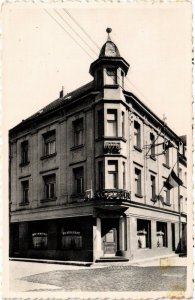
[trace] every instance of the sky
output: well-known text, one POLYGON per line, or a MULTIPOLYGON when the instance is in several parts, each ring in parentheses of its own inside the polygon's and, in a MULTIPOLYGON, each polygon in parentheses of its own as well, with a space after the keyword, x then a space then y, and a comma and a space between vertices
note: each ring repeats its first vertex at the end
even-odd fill
POLYGON ((191 61, 192 57, 191 18, 191 5, 187 2, 180 3, 140 4, 112 4, 82 4, 78 2, 67 5, 47 5, 10 3, 3 7, 3 123, 7 130, 11 128, 59 97, 59 92, 64 85, 65 94, 70 92, 93 79, 89 73, 90 64, 98 57, 100 50, 107 38, 106 27, 112 28, 111 39, 117 46, 121 55, 130 65, 126 83, 126 89, 134 93, 155 113, 162 119, 165 113, 167 124, 180 136, 190 131, 191 126, 192 80, 192 70, 191 61), (87 35, 82 31, 81 27, 86 31, 87 35), (94 42, 90 41, 89 35, 94 42), (77 24, 72 19, 76 20, 77 24))

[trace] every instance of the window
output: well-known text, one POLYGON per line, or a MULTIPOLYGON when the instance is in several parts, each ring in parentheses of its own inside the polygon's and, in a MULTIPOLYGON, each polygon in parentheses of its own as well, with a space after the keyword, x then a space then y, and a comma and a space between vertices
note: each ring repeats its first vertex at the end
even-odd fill
POLYGON ((71 250, 77 250, 82 248, 82 237, 80 232, 78 231, 69 231, 71 230, 62 232, 62 249, 71 250))
POLYGON ((134 146, 135 146, 140 149, 141 147, 141 139, 140 124, 136 121, 134 121, 134 146))
MULTIPOLYGON (((167 205, 170 205, 170 190, 165 187, 163 189, 163 195, 164 193, 163 198, 164 198, 163 203, 167 205)), ((164 183, 165 185, 165 182, 164 183)))
POLYGON ((157 222, 156 225, 156 229, 157 233, 156 231, 157 239, 157 247, 168 247, 167 234, 167 223, 163 222, 157 222))
POLYGON ((22 184, 22 203, 24 204, 28 204, 29 202, 29 181, 27 180, 28 181, 23 181, 22 184))
POLYGON ((73 122, 74 140, 74 146, 78 146, 83 144, 83 118, 82 118, 80 119, 79 119, 73 122))
POLYGON ((117 110, 109 109, 107 111, 107 136, 109 136, 116 137, 117 135, 117 110))
POLYGON ((139 219, 137 219, 137 234, 138 248, 141 249, 147 248, 151 248, 151 222, 147 220, 139 219))
POLYGON ((53 130, 43 135, 44 139, 44 156, 48 156, 56 153, 56 135, 55 130, 53 130))
POLYGON ((104 109, 98 111, 98 138, 99 138, 103 137, 104 133, 104 119, 103 110, 104 109))
POLYGON ((118 187, 118 162, 116 161, 108 161, 108 188, 111 189, 117 189, 118 187))
POLYGON ((136 195, 140 195, 142 194, 141 181, 141 170, 136 168, 135 169, 135 187, 136 195))
POLYGON ((154 200, 155 200, 156 194, 156 180, 155 176, 151 175, 150 177, 151 181, 151 199, 154 200))
POLYGON ((124 73, 125 72, 121 71, 121 75, 122 83, 122 88, 124 88, 124 73))
POLYGON ((166 150, 164 156, 165 154, 165 165, 169 166, 169 152, 170 154, 169 149, 166 150))
POLYGON ((99 70, 97 73, 97 87, 100 88, 102 87, 103 81, 102 70, 99 70))
POLYGON ((126 189, 126 168, 125 163, 124 161, 122 167, 123 165, 123 189, 126 189))
POLYGON ((150 133, 150 145, 151 157, 154 158, 155 158, 155 137, 153 133, 150 133))
POLYGON ((184 175, 184 184, 186 188, 187 185, 187 172, 185 172, 184 175))
POLYGON ((180 195, 180 212, 184 212, 184 204, 183 197, 184 196, 180 195))
POLYGON ((123 111, 121 116, 122 118, 122 137, 125 137, 125 115, 123 111))
POLYGON ((27 164, 29 162, 28 159, 29 144, 28 141, 23 141, 21 144, 21 164, 27 164))
POLYGON ((182 180, 183 175, 182 177, 183 174, 182 173, 182 168, 179 168, 179 178, 182 180))
POLYGON ((55 174, 51 174, 53 175, 44 176, 45 190, 45 198, 47 199, 51 199, 56 197, 56 176, 55 174))
POLYGON ((33 222, 29 222, 29 240, 30 244, 33 249, 47 249, 48 243, 48 225, 47 221, 31 221, 33 222))
POLYGON ((103 190, 103 162, 102 161, 98 163, 98 188, 100 191, 103 190))
POLYGON ((106 70, 107 77, 106 80, 106 84, 112 84, 110 85, 117 84, 117 69, 109 68, 107 69, 106 70))
POLYGON ((74 193, 76 194, 80 194, 84 193, 84 172, 83 167, 78 167, 80 168, 76 168, 73 170, 74 176, 74 193))

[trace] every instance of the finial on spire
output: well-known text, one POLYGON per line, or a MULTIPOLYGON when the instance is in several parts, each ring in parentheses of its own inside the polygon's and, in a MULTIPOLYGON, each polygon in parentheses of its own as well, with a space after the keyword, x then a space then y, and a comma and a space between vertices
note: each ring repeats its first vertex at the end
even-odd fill
POLYGON ((107 28, 106 31, 108 34, 108 36, 107 41, 111 41, 110 35, 109 35, 112 31, 112 29, 111 28, 107 28))

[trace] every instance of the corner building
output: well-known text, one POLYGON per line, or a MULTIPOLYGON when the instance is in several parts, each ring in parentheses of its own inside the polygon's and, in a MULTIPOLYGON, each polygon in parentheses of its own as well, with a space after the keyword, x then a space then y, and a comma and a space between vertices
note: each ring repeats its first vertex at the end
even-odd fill
POLYGON ((93 78, 91 82, 66 95, 61 94, 59 98, 9 131, 10 158, 10 256, 15 257, 42 258, 61 260, 96 261, 107 259, 129 260, 175 253, 182 241, 187 242, 183 236, 186 230, 186 199, 185 194, 181 210, 180 195, 181 187, 177 186, 169 190, 164 185, 172 169, 178 174, 181 162, 184 176, 186 176, 185 140, 180 138, 160 119, 132 93, 124 89, 124 82, 130 65, 120 55, 118 48, 111 40, 108 33, 108 39, 101 49, 98 59, 91 64, 89 71, 93 78), (166 145, 172 145, 166 149, 166 145))

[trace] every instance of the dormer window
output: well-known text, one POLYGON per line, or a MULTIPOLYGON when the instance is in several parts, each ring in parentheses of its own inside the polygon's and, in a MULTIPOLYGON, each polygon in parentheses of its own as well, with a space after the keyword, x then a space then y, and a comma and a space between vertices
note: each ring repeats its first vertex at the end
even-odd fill
POLYGON ((106 79, 106 84, 110 85, 117 84, 117 69, 111 68, 107 68, 106 71, 106 76, 107 74, 106 79))

